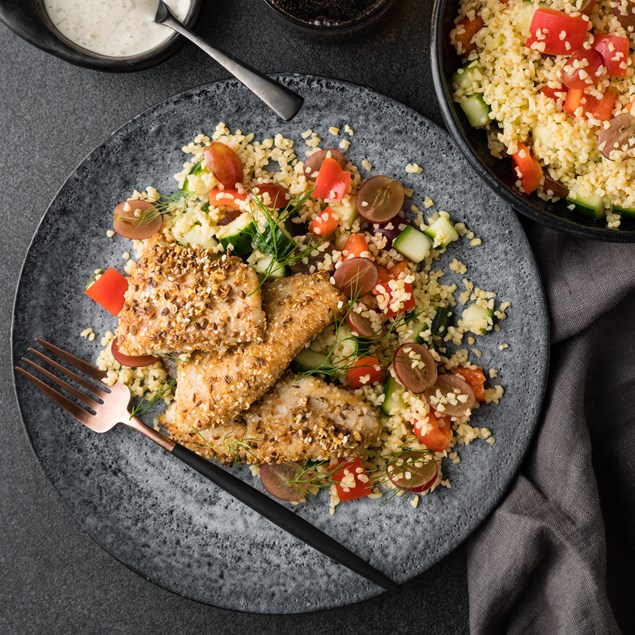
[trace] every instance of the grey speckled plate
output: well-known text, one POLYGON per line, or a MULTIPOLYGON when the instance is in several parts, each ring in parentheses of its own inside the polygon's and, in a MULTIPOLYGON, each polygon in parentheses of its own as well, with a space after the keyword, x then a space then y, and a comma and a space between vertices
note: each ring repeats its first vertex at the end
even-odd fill
MULTIPOLYGON (((446 133, 413 110, 362 87, 316 77, 286 76, 282 80, 306 98, 304 109, 291 123, 282 123, 236 81, 219 82, 175 96, 132 119, 89 156, 68 179, 46 213, 28 253, 16 297, 13 332, 13 355, 18 359, 36 336, 42 336, 91 360, 100 348, 77 335, 90 325, 100 336, 116 322, 82 294, 92 269, 111 265, 121 269, 126 240, 106 238, 113 206, 133 189, 152 185, 167 193, 176 187, 172 177, 184 159, 180 148, 201 131, 211 131, 219 120, 263 138, 278 132, 294 138, 301 153, 305 147, 300 133, 312 127, 330 144, 327 127, 348 123, 356 130, 348 154, 357 164, 368 157, 376 172, 394 176, 415 190, 415 199, 426 194, 483 238, 483 247, 470 249, 465 242, 454 244, 441 262, 457 257, 468 265, 470 277, 478 286, 496 291, 514 304, 499 332, 478 340, 484 367, 497 367, 507 394, 500 405, 483 407, 473 416, 477 425, 490 426, 497 441, 492 447, 481 441, 460 449, 461 465, 444 464, 453 489, 440 488, 413 511, 406 496, 382 507, 370 499, 343 504, 335 516, 329 516, 326 492, 296 511, 402 583, 426 570, 464 540, 498 503, 515 474, 535 429, 544 389, 548 358, 548 321, 540 280, 528 243, 514 214, 471 170, 446 133), (422 175, 406 174, 403 167, 412 160, 425 167, 422 175), (510 343, 508 351, 497 350, 502 342, 510 343)), ((96 435, 67 417, 20 378, 15 382, 25 426, 44 471, 83 528, 117 559, 167 589, 200 601, 237 610, 270 613, 292 613, 344 605, 378 594, 380 590, 290 537, 209 484, 185 466, 122 425, 106 435, 96 435)), ((447 279, 461 280, 450 272, 447 279)))

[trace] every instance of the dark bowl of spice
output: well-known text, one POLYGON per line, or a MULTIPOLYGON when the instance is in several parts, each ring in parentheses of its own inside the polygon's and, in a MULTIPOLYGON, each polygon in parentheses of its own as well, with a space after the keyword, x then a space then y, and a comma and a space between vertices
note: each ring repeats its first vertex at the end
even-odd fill
POLYGON ((264 0, 268 5, 280 15, 297 26, 314 32, 327 33, 346 33, 368 25, 380 17, 394 0, 264 0))

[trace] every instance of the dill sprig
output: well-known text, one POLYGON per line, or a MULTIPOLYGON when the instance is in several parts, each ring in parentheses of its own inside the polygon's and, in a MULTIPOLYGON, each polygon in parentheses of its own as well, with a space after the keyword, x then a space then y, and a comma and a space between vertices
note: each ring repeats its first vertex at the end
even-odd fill
POLYGON ((136 404, 132 408, 130 412, 130 417, 141 416, 145 414, 161 402, 171 392, 172 392, 176 384, 175 379, 169 379, 153 397, 149 399, 143 398, 136 404))
POLYGON ((161 196, 158 201, 152 202, 153 207, 144 210, 136 216, 132 224, 135 226, 142 226, 150 223, 160 216, 164 215, 173 214, 180 215, 186 211, 188 202, 195 194, 179 190, 167 197, 161 196))
POLYGON ((311 195, 312 190, 299 197, 292 197, 284 208, 275 213, 252 188, 250 201, 254 204, 253 212, 254 228, 251 242, 260 247, 265 246, 268 254, 273 258, 262 275, 258 289, 279 270, 299 263, 322 245, 323 240, 310 238, 308 243, 302 247, 297 244, 284 233, 284 223, 298 213, 311 195))
POLYGON ((304 493, 312 489, 324 489, 330 487, 335 482, 332 476, 339 468, 338 464, 333 465, 325 473, 318 468, 330 462, 328 460, 316 461, 308 460, 293 479, 288 480, 288 483, 304 493))

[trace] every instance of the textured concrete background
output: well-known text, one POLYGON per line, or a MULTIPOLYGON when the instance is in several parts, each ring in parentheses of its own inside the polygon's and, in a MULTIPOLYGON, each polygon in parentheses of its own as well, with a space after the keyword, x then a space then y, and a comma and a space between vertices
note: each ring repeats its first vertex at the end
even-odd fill
MULTIPOLYGON (((26 44, 0 24, 0 171, 2 178, 0 209, 4 228, 0 260, 2 292, 0 307, 0 397, 3 435, 0 456, 0 633, 145 633, 149 632, 276 633, 295 631, 389 633, 458 633, 467 631, 467 599, 464 552, 462 548, 408 586, 399 598, 382 598, 346 608, 298 616, 259 616, 236 613, 194 603, 157 588, 114 560, 81 531, 43 475, 31 451, 18 416, 13 391, 8 347, 12 300, 21 263, 40 218, 66 176, 89 151, 137 112, 182 90, 226 76, 220 68, 189 44, 162 66, 132 75, 111 75, 73 67, 26 44)), ((440 123, 441 119, 432 88, 428 58, 430 3, 426 0, 399 0, 379 25, 359 38, 315 39, 297 31, 278 18, 260 0, 215 0, 204 7, 196 31, 261 70, 320 74, 361 83, 406 103, 440 123)))

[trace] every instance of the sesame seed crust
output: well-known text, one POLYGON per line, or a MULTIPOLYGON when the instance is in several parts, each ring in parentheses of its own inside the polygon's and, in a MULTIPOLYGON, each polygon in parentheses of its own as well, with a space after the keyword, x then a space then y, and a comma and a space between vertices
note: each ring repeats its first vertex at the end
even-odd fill
POLYGON ((178 364, 176 399, 168 413, 168 418, 172 423, 172 429, 202 430, 231 421, 269 390, 284 372, 296 355, 342 312, 338 305, 343 295, 330 284, 326 272, 307 275, 300 274, 277 280, 263 287, 263 307, 267 317, 267 327, 263 341, 235 347, 222 354, 197 352, 189 360, 178 364))
POLYGON ((214 458, 230 464, 236 459, 253 464, 314 460, 325 460, 333 458, 357 456, 363 453, 366 447, 377 440, 380 430, 380 422, 376 410, 361 397, 343 389, 329 384, 315 376, 299 377, 288 374, 248 410, 240 415, 234 422, 199 431, 167 425, 174 439, 207 458, 214 458))
POLYGON ((262 340, 265 326, 265 320, 257 274, 237 257, 225 255, 217 256, 201 246, 192 247, 152 240, 146 245, 129 279, 129 284, 116 333, 122 353, 135 356, 154 354, 181 353, 195 351, 225 350, 229 347, 262 340))

